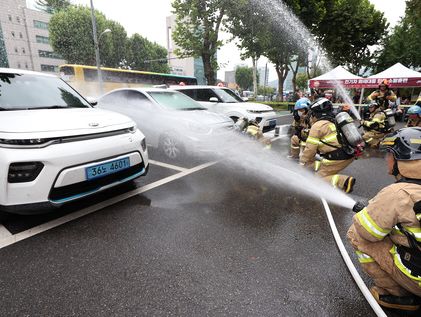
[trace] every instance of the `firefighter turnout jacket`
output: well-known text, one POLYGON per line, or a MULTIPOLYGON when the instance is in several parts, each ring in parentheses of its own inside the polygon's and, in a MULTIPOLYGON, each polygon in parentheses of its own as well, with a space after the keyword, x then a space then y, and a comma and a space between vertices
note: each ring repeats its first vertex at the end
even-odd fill
POLYGON ((386 109, 389 104, 389 102, 395 102, 397 99, 397 97, 393 91, 388 89, 384 91, 384 92, 379 89, 371 93, 366 99, 370 101, 374 100, 381 106, 385 107, 386 109))
POLYGON ((421 201, 421 161, 410 162, 398 161, 399 172, 408 177, 419 179, 419 183, 414 183, 400 176, 397 182, 384 188, 374 198, 370 200, 368 206, 356 214, 353 219, 353 223, 348 232, 348 238, 356 251, 359 261, 364 269, 373 279, 379 293, 384 295, 407 296, 409 292, 421 297, 421 272, 414 274, 415 270, 411 263, 411 255, 403 253, 402 249, 409 246, 408 239, 402 230, 405 230, 421 243, 421 230, 420 225, 421 213, 414 212, 414 204, 421 201))
POLYGON ((348 166, 353 160, 353 156, 346 154, 342 148, 342 145, 339 141, 336 126, 334 123, 326 119, 321 119, 312 124, 303 153, 300 158, 300 163, 310 167, 314 167, 316 173, 334 186, 348 191, 351 189, 350 184, 347 180, 350 176, 337 174, 342 170, 348 166), (321 161, 316 161, 316 154, 320 154, 321 157, 321 161))
POLYGON ((310 127, 309 119, 307 115, 303 115, 298 119, 300 120, 294 120, 292 124, 292 134, 293 134, 291 138, 291 156, 295 158, 299 158, 300 149, 305 147, 310 127))

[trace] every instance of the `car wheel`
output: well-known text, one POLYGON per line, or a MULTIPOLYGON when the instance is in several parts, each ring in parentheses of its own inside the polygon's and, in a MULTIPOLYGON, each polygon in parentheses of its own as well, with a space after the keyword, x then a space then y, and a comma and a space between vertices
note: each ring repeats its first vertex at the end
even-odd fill
POLYGON ((180 159, 184 154, 184 147, 182 143, 179 139, 179 138, 172 136, 168 134, 165 134, 165 135, 161 137, 160 145, 160 149, 166 157, 173 160, 178 159, 180 159))

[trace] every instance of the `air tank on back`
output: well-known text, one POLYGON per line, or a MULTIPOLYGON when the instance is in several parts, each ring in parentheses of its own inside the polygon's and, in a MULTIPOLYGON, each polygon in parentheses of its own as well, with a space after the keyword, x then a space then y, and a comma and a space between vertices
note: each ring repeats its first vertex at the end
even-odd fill
POLYGON ((394 127, 396 124, 396 122, 393 111, 390 109, 385 109, 384 112, 386 116, 386 119, 388 122, 389 127, 394 127))
POLYGON ((340 128, 343 134, 351 146, 356 146, 361 143, 362 143, 363 140, 361 135, 354 123, 354 121, 351 117, 347 112, 341 112, 336 115, 335 119, 339 128, 340 128))

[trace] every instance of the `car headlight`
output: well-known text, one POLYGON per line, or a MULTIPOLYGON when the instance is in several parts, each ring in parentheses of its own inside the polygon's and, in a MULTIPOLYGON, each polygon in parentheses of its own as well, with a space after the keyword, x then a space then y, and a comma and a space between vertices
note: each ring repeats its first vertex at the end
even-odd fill
POLYGON ((257 113, 261 113, 261 111, 259 110, 247 110, 247 112, 255 114, 257 113))
POLYGON ((40 138, 35 138, 33 139, 0 139, 0 147, 19 148, 23 147, 28 148, 34 147, 35 148, 43 147, 47 146, 55 141, 54 139, 40 138))
POLYGON ((14 163, 10 164, 8 172, 8 183, 17 183, 30 182, 36 179, 40 173, 44 166, 44 164, 40 162, 26 162, 22 163, 14 163))

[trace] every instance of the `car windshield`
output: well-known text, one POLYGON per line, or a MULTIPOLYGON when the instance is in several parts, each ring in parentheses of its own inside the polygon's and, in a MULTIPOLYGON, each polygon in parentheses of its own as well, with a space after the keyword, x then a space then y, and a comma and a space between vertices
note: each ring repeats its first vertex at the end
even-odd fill
POLYGON ((26 74, 0 73, 0 110, 25 110, 40 109, 79 108, 87 108, 91 106, 74 90, 61 79, 54 77, 30 74, 26 74))
POLYGON ((203 107, 198 103, 189 97, 179 92, 171 91, 150 91, 149 94, 157 103, 167 108, 175 110, 207 110, 203 107))
POLYGON ((218 96, 224 103, 233 103, 244 102, 244 100, 235 94, 232 90, 228 89, 214 89, 214 91, 218 96))

